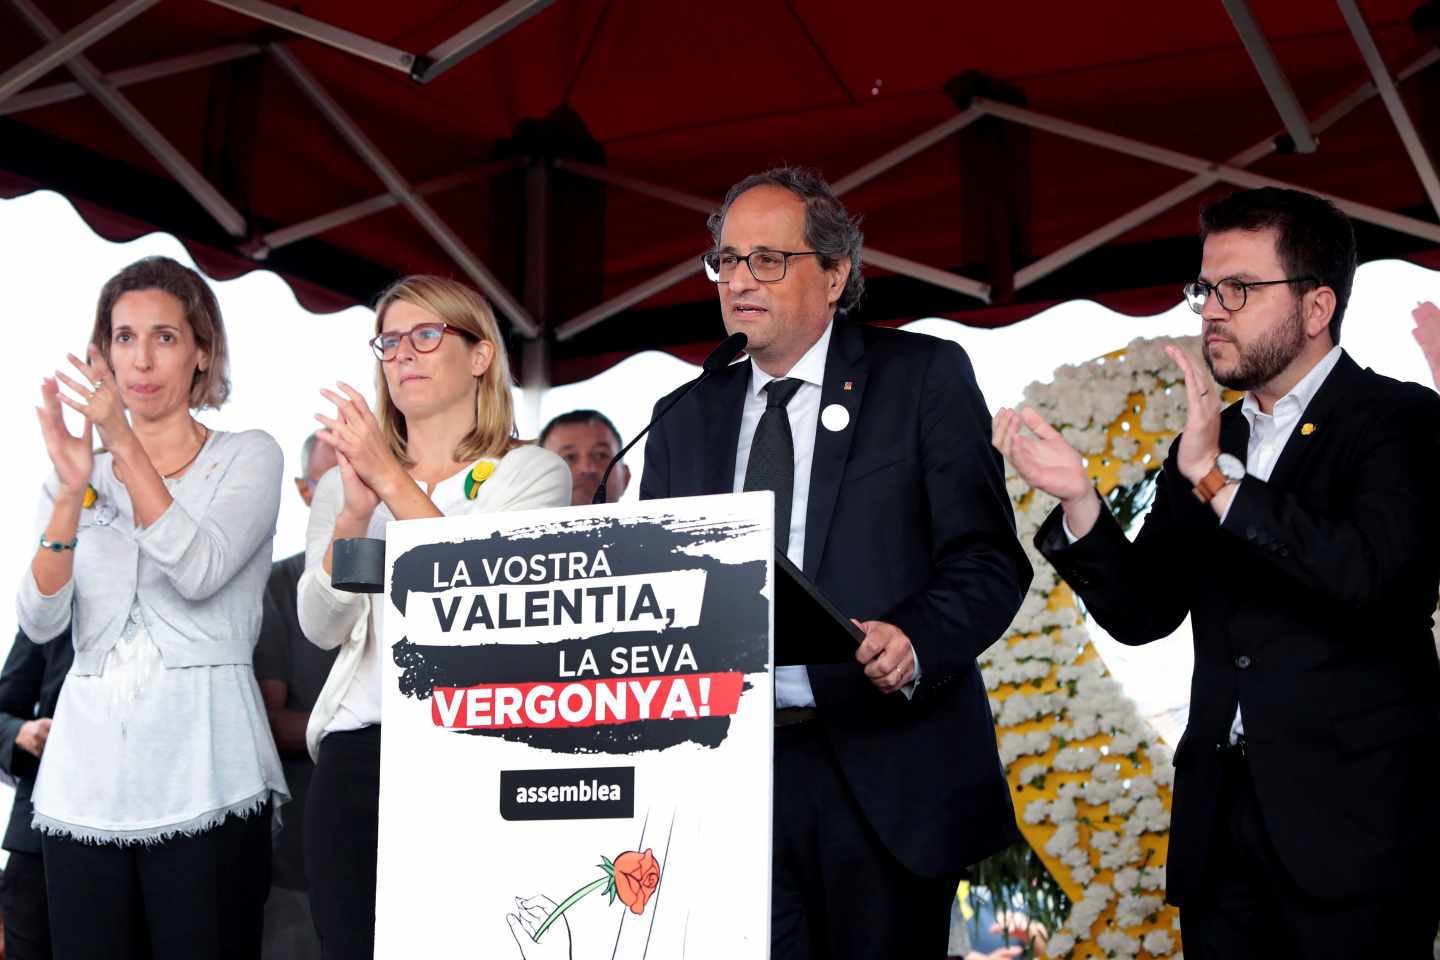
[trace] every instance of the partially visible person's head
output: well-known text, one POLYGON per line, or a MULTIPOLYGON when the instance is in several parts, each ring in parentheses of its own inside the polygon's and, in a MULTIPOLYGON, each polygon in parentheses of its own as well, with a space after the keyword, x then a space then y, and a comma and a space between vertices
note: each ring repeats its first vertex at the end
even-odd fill
POLYGON ((1265 188, 1238 192, 1205 207, 1201 214, 1202 263, 1200 280, 1218 287, 1203 303, 1205 360, 1217 382, 1232 389, 1253 390, 1281 377, 1298 362, 1307 367, 1340 341, 1341 326, 1351 292, 1356 264, 1356 244, 1349 219, 1329 201, 1294 189, 1265 188))
POLYGON ((472 425, 453 456, 458 463, 489 456, 501 456, 516 444, 511 372, 507 355, 491 306, 478 292, 459 282, 437 276, 415 275, 398 280, 382 293, 376 305, 376 337, 372 344, 380 359, 377 377, 377 417, 392 452, 407 466, 413 462, 407 450, 407 422, 434 417, 460 417, 472 425))
POLYGON ((320 439, 318 433, 313 433, 307 437, 302 446, 300 465, 302 475, 294 478, 297 490, 307 506, 311 505, 317 484, 323 475, 339 463, 334 447, 320 439))
MULTIPOLYGON (((606 415, 594 410, 575 410, 555 417, 546 425, 539 438, 540 445, 562 457, 570 467, 572 475, 572 505, 591 504, 594 492, 606 467, 623 445, 618 431, 606 415)), ((627 487, 630 479, 629 467, 622 462, 616 465, 606 482, 606 502, 617 503, 627 487)))
POLYGON ((863 291, 860 261, 863 238, 858 220, 850 215, 818 172, 796 167, 779 167, 745 178, 730 189, 721 208, 708 219, 715 248, 706 257, 707 272, 718 284, 723 320, 728 333, 744 332, 748 338, 747 352, 771 375, 783 375, 817 341, 837 310, 854 307, 863 291))
POLYGON ((167 257, 154 256, 130 264, 108 280, 101 289, 90 340, 110 365, 127 409, 140 418, 159 419, 179 409, 220 408, 229 397, 228 352, 225 329, 219 305, 211 288, 197 272, 167 257))

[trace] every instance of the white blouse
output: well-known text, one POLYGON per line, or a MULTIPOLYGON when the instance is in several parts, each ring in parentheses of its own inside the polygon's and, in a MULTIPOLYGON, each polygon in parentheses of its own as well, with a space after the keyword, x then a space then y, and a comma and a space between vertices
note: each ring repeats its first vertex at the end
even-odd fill
MULTIPOLYGON (((136 599, 131 605, 117 641, 106 654, 98 674, 71 670, 61 690, 52 730, 35 784, 33 826, 43 832, 90 842, 159 842, 176 836, 197 834, 220 824, 230 815, 251 816, 271 802, 278 827, 280 806, 290 798, 253 668, 249 663, 167 667, 153 637, 149 617, 155 615, 136 599)), ((192 475, 165 482, 172 491, 192 475)), ((257 608, 262 598, 257 591, 252 601, 257 608)))

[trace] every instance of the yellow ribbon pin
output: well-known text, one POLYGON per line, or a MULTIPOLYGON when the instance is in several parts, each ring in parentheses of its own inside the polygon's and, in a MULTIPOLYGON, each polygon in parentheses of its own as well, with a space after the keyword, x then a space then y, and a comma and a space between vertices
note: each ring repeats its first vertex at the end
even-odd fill
POLYGON ((471 500, 475 499, 482 484, 494 472, 496 465, 493 461, 483 460, 477 462, 466 475, 464 486, 464 491, 466 498, 471 500))

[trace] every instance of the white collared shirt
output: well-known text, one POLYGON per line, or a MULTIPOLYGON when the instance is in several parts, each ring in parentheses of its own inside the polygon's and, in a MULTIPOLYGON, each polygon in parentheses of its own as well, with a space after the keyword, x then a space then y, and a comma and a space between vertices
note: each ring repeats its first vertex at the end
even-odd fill
MULTIPOLYGON (((791 502, 790 532, 786 556, 798 567, 803 569, 806 519, 814 450, 818 424, 826 359, 834 325, 832 320, 820 337, 785 376, 800 380, 801 384, 786 407, 794 448, 794 483, 791 502)), ((752 443, 759 421, 767 406, 766 386, 774 379, 750 358, 751 378, 742 411, 732 492, 742 492, 752 443)), ((815 700, 804 666, 781 666, 775 670, 775 702, 777 708, 814 706, 815 700)))
MULTIPOLYGON (((1313 398, 1342 355, 1340 346, 1336 345, 1283 397, 1275 403, 1271 414, 1264 413, 1252 392, 1247 392, 1242 402, 1241 411, 1250 426, 1246 460, 1246 474, 1262 481, 1268 481, 1281 453, 1313 398)), ((1233 744, 1245 732, 1239 704, 1230 730, 1230 739, 1233 744)), ((1220 520, 1223 525, 1234 502, 1233 496, 1220 520)))
MULTIPOLYGON (((787 558, 799 568, 804 568, 806 518, 814 452, 820 413, 825 367, 834 324, 833 319, 817 341, 783 377, 774 377, 764 371, 751 359, 751 379, 742 411, 732 492, 742 492, 752 443, 761 417, 767 406, 766 386, 773 380, 788 378, 801 380, 801 384, 786 407, 794 449, 794 473, 787 558)), ((777 708, 814 706, 816 701, 804 666, 782 666, 775 669, 775 704, 777 708)), ((912 697, 920 675, 920 664, 912 649, 915 664, 913 677, 901 690, 907 698, 912 697)))

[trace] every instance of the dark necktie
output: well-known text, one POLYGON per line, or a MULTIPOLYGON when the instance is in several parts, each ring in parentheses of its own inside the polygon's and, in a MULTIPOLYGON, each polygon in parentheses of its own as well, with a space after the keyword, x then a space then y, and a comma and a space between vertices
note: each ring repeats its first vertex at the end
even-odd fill
POLYGON ((751 445, 743 487, 744 491, 769 490, 774 493, 776 547, 782 554, 788 550, 794 477, 794 445, 786 407, 804 381, 794 378, 775 379, 766 385, 767 406, 758 423, 751 445))

